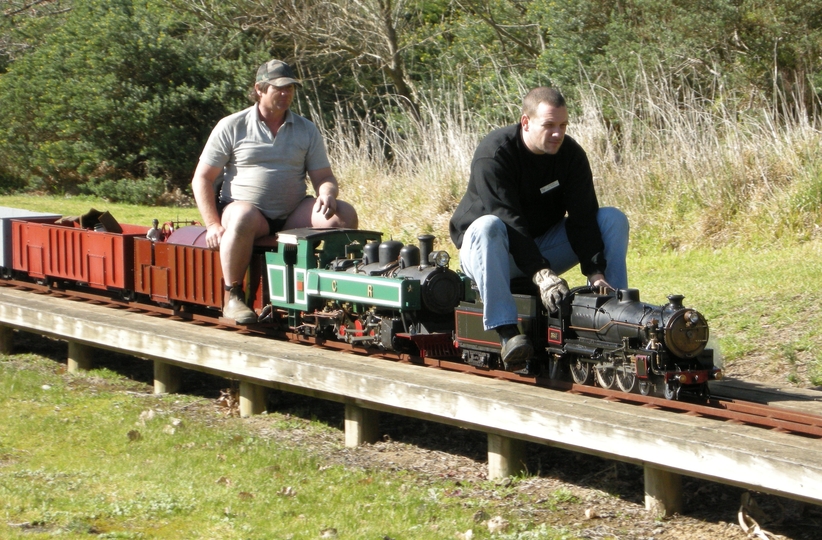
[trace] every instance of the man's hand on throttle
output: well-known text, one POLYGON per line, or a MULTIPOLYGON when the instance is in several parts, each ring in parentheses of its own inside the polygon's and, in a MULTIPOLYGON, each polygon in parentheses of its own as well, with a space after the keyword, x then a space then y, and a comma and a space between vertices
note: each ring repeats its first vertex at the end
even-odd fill
POLYGON ((604 274, 600 273, 596 273, 588 277, 588 282, 590 286, 594 287, 605 288, 615 290, 605 279, 604 274))
POLYGON ((541 299, 548 312, 552 313, 557 311, 558 305, 569 292, 567 282, 549 269, 541 269, 533 277, 533 282, 539 286, 541 299))

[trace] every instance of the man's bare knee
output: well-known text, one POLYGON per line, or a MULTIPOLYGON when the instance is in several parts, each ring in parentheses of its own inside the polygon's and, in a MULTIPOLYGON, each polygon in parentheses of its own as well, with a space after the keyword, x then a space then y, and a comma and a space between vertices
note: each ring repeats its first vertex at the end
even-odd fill
POLYGON ((245 236, 252 235, 254 238, 268 234, 268 224, 262 213, 254 206, 245 202, 235 201, 226 206, 222 215, 222 225, 226 229, 226 233, 245 236))
POLYGON ((339 227, 358 228, 358 215, 355 208, 350 204, 343 201, 338 201, 337 213, 340 223, 339 227))

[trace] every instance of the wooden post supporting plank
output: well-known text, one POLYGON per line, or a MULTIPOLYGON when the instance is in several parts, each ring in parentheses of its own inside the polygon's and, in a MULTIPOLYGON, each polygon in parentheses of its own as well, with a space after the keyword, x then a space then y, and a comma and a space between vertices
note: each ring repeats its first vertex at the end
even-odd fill
POLYGON ((356 447, 364 443, 373 443, 377 441, 379 436, 379 412, 375 410, 361 407, 352 402, 346 402, 345 407, 345 447, 356 447))
POLYGON ((68 343, 68 356, 67 369, 69 373, 74 373, 80 371, 86 371, 92 369, 93 365, 93 356, 96 348, 79 342, 70 340, 68 343))
POLYGON ((180 389, 182 369, 172 364, 158 360, 154 360, 154 394, 176 393, 180 389))
POLYGON ((682 512, 683 508, 682 485, 682 478, 679 474, 644 465, 645 505, 646 509, 658 518, 665 517, 682 512))
POLYGON ((14 342, 14 337, 13 328, 5 325, 0 325, 0 354, 11 354, 13 348, 14 342))
POLYGON ((488 445, 488 478, 493 480, 519 474, 525 471, 526 443, 522 440, 503 436, 491 433, 488 433, 487 437, 488 445))
POLYGON ((239 400, 240 417, 247 417, 262 413, 266 411, 267 387, 241 380, 239 389, 240 393, 239 400))

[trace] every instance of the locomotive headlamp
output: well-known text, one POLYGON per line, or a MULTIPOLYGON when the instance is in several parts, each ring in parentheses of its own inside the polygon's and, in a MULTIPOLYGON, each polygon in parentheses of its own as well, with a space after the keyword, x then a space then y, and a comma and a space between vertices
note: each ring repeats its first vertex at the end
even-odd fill
POLYGON ((450 260, 450 255, 445 251, 435 251, 430 254, 429 261, 439 267, 445 268, 449 266, 450 260))
POLYGON ((699 322, 700 318, 699 314, 697 312, 693 311, 689 311, 687 315, 687 319, 691 324, 695 324, 699 322))

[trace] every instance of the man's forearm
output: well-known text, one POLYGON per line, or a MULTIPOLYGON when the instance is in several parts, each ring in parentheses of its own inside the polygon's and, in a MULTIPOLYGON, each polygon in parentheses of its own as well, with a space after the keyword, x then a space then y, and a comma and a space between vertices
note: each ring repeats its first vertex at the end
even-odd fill
POLYGON ((330 176, 321 180, 317 189, 317 196, 330 196, 336 199, 338 197, 339 191, 338 185, 335 176, 330 176))
POLYGON ((197 206, 204 221, 204 225, 207 227, 216 223, 220 223, 220 217, 217 210, 213 187, 207 179, 195 177, 192 183, 192 189, 197 206))

